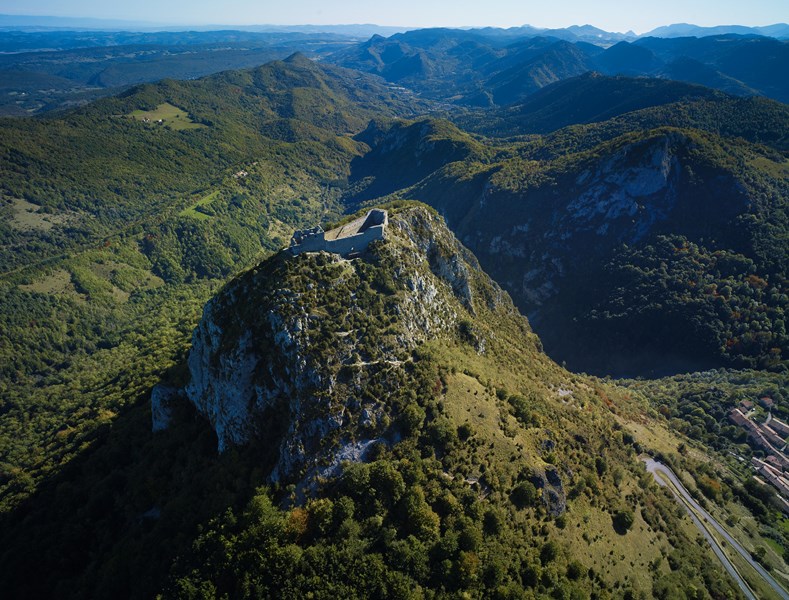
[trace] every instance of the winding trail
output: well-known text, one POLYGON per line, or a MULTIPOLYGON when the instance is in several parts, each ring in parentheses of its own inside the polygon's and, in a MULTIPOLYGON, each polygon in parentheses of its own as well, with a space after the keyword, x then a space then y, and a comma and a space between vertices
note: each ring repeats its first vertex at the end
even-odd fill
POLYGON ((783 600, 789 600, 789 595, 784 589, 759 563, 752 559, 750 553, 746 550, 708 513, 696 502, 671 469, 658 461, 650 458, 644 458, 647 470, 652 474, 658 484, 671 490, 677 499, 686 509, 697 527, 711 545, 714 552, 728 572, 734 579, 747 598, 754 600, 758 600, 746 582, 723 551, 720 543, 710 534, 705 523, 713 528, 720 534, 728 545, 739 553, 742 557, 765 581, 783 600), (701 515, 705 522, 703 524, 696 514, 701 515))

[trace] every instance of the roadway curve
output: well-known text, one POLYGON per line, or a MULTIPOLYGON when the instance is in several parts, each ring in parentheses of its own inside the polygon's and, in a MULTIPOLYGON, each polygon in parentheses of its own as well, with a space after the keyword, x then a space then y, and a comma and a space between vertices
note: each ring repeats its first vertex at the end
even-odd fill
POLYGON ((707 530, 693 511, 703 516, 705 522, 711 526, 723 537, 725 541, 743 557, 775 591, 783 600, 789 600, 789 595, 778 583, 758 562, 754 561, 749 553, 708 513, 696 502, 670 468, 651 458, 644 458, 647 470, 651 473, 659 485, 669 487, 659 474, 665 476, 673 485, 675 489, 669 488, 688 512, 695 524, 711 545, 713 550, 727 571, 735 580, 748 599, 757 600, 745 581, 725 554, 719 544, 707 530), (681 496, 676 496, 678 491, 681 496))

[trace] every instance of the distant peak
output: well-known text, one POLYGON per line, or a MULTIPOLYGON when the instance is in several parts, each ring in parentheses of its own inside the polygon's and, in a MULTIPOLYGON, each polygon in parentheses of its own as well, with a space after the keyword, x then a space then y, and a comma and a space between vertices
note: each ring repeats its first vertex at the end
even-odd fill
POLYGON ((300 65, 304 66, 309 65, 313 65, 313 61, 301 52, 296 52, 288 56, 284 61, 285 63, 295 65, 300 65))

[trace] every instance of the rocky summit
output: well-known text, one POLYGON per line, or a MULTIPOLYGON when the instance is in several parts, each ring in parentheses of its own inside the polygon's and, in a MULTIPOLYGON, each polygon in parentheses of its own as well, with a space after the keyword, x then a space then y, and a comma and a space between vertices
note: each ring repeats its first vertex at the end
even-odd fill
MULTIPOLYGON (((688 576, 697 581, 714 577, 716 567, 698 560, 690 540, 678 528, 671 498, 660 494, 638 459, 639 444, 632 433, 642 406, 627 393, 586 376, 573 375, 552 362, 508 295, 482 271, 473 255, 460 244, 433 209, 418 203, 401 201, 387 205, 389 221, 384 236, 350 259, 324 250, 297 254, 284 250, 230 281, 205 307, 188 355, 188 381, 181 392, 211 424, 220 455, 243 456, 257 462, 265 483, 241 518, 217 524, 236 546, 228 567, 242 569, 247 550, 284 542, 268 537, 273 530, 246 530, 244 523, 260 518, 259 510, 303 520, 303 539, 315 552, 347 553, 347 565, 327 578, 324 585, 364 596, 399 597, 396 584, 430 594, 491 593, 491 585, 537 586, 543 574, 569 590, 585 585, 602 592, 620 578, 621 559, 607 555, 611 548, 638 547, 639 576, 627 584, 635 592, 670 588, 671 569, 647 569, 673 551, 689 560, 688 576), (367 582, 357 580, 371 559, 389 565, 367 582), (406 547, 419 549, 421 566, 413 570, 406 547)), ((173 569, 170 592, 216 578, 214 546, 201 538, 192 559, 193 572, 173 569)), ((298 595, 312 588, 297 574, 303 563, 298 561, 279 573, 267 566, 254 577, 265 593, 278 593, 284 588, 298 595)), ((159 429, 168 409, 165 389, 156 388, 154 426, 159 429)), ((233 584, 224 590, 233 595, 239 591, 233 584)), ((177 392, 168 401, 178 407, 177 392)))
MULTIPOLYGON (((367 390, 375 386, 395 395, 410 383, 416 351, 428 341, 472 334, 468 322, 481 311, 505 315, 523 330, 524 341, 534 346, 536 340, 502 289, 481 273, 475 258, 452 236, 441 219, 425 206, 397 211, 388 226, 386 239, 372 244, 366 253, 350 261, 326 250, 292 257, 284 251, 232 281, 221 293, 206 305, 202 319, 193 336, 193 347, 188 360, 191 379, 184 391, 191 402, 208 418, 217 434, 220 452, 232 444, 243 444, 263 432, 271 436, 271 423, 284 416, 286 428, 279 443, 280 456, 271 480, 335 472, 342 460, 363 458, 374 442, 392 443, 399 434, 389 425, 398 417, 392 398, 372 396, 367 390)), ((477 352, 486 352, 486 335, 474 339, 477 352)))

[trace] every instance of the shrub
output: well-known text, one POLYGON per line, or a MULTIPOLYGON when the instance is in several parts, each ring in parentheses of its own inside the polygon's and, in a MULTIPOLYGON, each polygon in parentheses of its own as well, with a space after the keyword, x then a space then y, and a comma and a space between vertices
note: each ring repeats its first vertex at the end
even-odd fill
POLYGON ((623 509, 616 512, 613 518, 614 527, 618 533, 623 534, 627 532, 632 526, 634 522, 634 512, 628 509, 623 509))
POLYGON ((513 489, 510 495, 511 500, 516 507, 520 509, 535 505, 539 497, 536 487, 531 482, 525 481, 516 485, 513 489))

